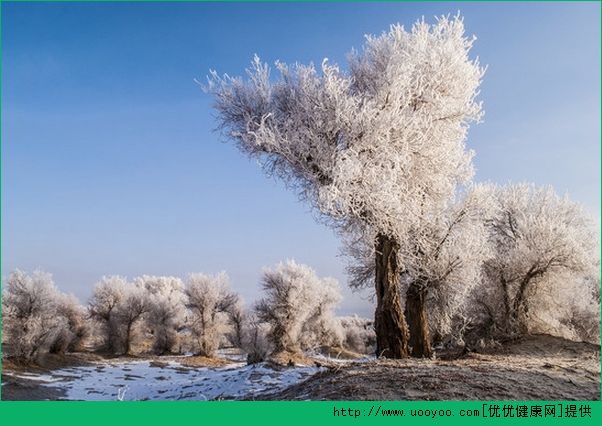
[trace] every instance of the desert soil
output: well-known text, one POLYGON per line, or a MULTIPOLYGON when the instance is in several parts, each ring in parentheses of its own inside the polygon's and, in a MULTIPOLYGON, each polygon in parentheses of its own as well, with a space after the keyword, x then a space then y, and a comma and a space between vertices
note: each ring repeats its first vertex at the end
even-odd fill
POLYGON ((449 360, 438 359, 432 360, 381 360, 364 363, 351 363, 316 374, 307 380, 279 392, 261 396, 255 399, 276 400, 600 400, 600 346, 587 343, 573 342, 550 336, 540 335, 528 337, 504 347, 484 353, 473 353, 461 354, 457 359, 449 360))

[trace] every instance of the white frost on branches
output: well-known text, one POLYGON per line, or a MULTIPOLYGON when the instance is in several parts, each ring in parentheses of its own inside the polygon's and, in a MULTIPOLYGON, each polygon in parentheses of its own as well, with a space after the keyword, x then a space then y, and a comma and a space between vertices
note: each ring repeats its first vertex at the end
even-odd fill
POLYGON ((8 353, 12 356, 28 361, 34 361, 41 355, 50 351, 57 352, 64 352, 77 346, 86 333, 83 315, 75 298, 64 294, 60 293, 54 284, 51 274, 40 271, 34 271, 31 275, 19 270, 15 270, 8 277, 3 287, 2 294, 2 322, 3 340, 7 345, 8 353))
POLYGON ((148 298, 148 311, 145 316, 145 323, 149 328, 153 336, 153 344, 152 348, 155 353, 159 355, 172 352, 177 342, 177 334, 178 328, 182 326, 185 318, 184 284, 180 278, 167 276, 152 276, 144 275, 135 279, 134 282, 137 286, 144 289, 148 298))
POLYGON ((130 283, 124 277, 116 276, 104 276, 96 285, 88 307, 90 316, 97 321, 106 350, 110 353, 117 354, 130 354, 132 343, 138 336, 143 317, 147 312, 149 307, 146 291, 138 284, 130 283))
POLYGON ((313 269, 305 265, 299 264, 292 260, 280 264, 273 269, 264 269, 262 280, 262 287, 265 293, 264 297, 257 303, 256 308, 257 315, 260 321, 268 323, 270 327, 268 337, 272 343, 275 351, 289 351, 294 352, 329 344, 340 344, 343 336, 336 333, 337 327, 334 318, 334 309, 341 298, 338 282, 332 278, 319 278, 313 269))
POLYGON ((495 202, 495 211, 488 224, 495 255, 486 265, 488 285, 482 299, 489 301, 488 310, 499 328, 510 334, 527 332, 534 318, 545 304, 541 304, 542 298, 537 296, 558 292, 558 283, 565 282, 581 299, 580 305, 589 304, 594 296, 583 284, 586 277, 596 277, 599 282, 599 230, 590 216, 584 213, 580 205, 570 201, 567 197, 560 197, 549 187, 540 187, 530 184, 520 184, 503 187, 491 187, 495 202))
POLYGON ((247 80, 211 73, 207 89, 214 97, 221 125, 227 136, 235 140, 241 150, 261 160, 267 171, 281 177, 322 213, 340 225, 362 226, 372 237, 380 233, 403 243, 408 236, 408 229, 420 220, 425 207, 443 203, 452 195, 457 184, 472 177, 471 152, 465 148, 465 139, 469 123, 481 119, 481 104, 475 100, 484 70, 477 61, 468 57, 474 39, 465 37, 462 19, 442 17, 432 26, 420 20, 408 31, 398 24, 379 37, 368 36, 363 51, 350 53, 348 73, 324 59, 319 71, 312 65, 287 65, 277 61, 278 79, 272 82, 269 67, 255 56, 247 80))
POLYGON ((213 356, 226 332, 228 324, 228 312, 237 302, 238 296, 229 289, 229 277, 223 272, 216 275, 209 275, 198 273, 189 275, 185 288, 185 303, 188 310, 188 325, 197 345, 196 351, 198 355, 213 356))

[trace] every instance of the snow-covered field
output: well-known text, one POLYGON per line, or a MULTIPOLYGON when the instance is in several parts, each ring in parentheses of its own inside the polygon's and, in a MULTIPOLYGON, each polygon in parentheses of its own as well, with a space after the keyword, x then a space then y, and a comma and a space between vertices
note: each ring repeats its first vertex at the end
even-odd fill
POLYGON ((41 382, 41 386, 58 387, 65 391, 64 399, 75 400, 204 400, 250 398, 259 393, 280 391, 307 378, 322 369, 315 367, 273 368, 266 364, 246 365, 242 363, 235 363, 219 368, 191 368, 174 361, 163 363, 154 363, 150 361, 119 361, 91 366, 72 367, 56 370, 46 374, 24 373, 14 373, 10 376, 41 382))

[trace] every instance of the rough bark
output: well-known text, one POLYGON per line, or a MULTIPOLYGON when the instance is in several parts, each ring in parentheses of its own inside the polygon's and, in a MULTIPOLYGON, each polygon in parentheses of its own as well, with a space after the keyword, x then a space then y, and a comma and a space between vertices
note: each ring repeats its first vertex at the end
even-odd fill
POLYGON ((533 271, 532 267, 521 282, 513 303, 512 320, 515 328, 518 333, 525 334, 527 333, 528 329, 526 322, 527 308, 525 298, 526 291, 531 281, 536 274, 533 271))
POLYGON ((401 308, 400 297, 400 270, 397 257, 399 245, 395 240, 384 235, 378 235, 376 242, 375 286, 377 299, 377 303, 375 315, 376 347, 376 353, 377 357, 396 358, 404 358, 408 356, 408 328, 401 308))
POLYGON ((430 358, 433 354, 431 345, 426 306, 426 287, 418 283, 412 283, 408 288, 406 295, 406 306, 405 313, 409 331, 409 345, 411 349, 411 353, 412 357, 423 358, 430 358))

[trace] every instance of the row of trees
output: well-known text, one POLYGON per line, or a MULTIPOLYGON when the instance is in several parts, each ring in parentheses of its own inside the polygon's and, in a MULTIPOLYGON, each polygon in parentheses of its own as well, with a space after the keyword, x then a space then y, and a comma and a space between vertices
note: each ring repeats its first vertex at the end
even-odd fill
POLYGON ((573 289, 567 293, 583 296, 574 306, 591 305, 593 296, 581 285, 589 274, 598 283, 598 236, 589 220, 574 203, 555 195, 551 189, 524 185, 503 187, 471 185, 473 153, 465 144, 469 124, 480 120, 483 106, 476 100, 485 68, 468 56, 475 38, 465 36, 462 17, 442 17, 432 26, 421 20, 408 31, 396 24, 380 36, 367 36, 364 48, 350 53, 346 71, 324 60, 318 70, 313 64, 289 66, 277 61, 278 78, 272 78, 270 68, 255 57, 245 79, 211 72, 206 90, 213 97, 221 131, 244 153, 259 160, 267 174, 280 177, 344 237, 346 250, 353 260, 350 273, 356 286, 373 285, 376 299, 375 325, 378 355, 383 357, 428 356, 432 354, 429 326, 438 336, 452 323, 461 323, 462 335, 478 322, 491 324, 489 328, 510 335, 525 331, 534 317, 534 294, 550 294, 562 283, 573 289))
POLYGON ((119 276, 103 277, 96 285, 87 307, 80 306, 75 297, 65 295, 57 289, 49 273, 37 272, 29 275, 17 270, 8 277, 2 291, 3 321, 3 342, 7 353, 22 360, 34 360, 46 353, 61 353, 83 349, 85 344, 111 355, 131 354, 135 342, 147 344, 144 350, 159 354, 191 352, 205 356, 214 356, 220 346, 240 347, 248 356, 249 362, 260 362, 274 352, 296 352, 316 349, 322 346, 335 347, 347 346, 352 350, 368 353, 373 340, 370 322, 356 318, 335 318, 334 310, 341 297, 337 281, 331 278, 320 278, 307 266, 289 261, 265 270, 262 277, 263 296, 252 309, 245 309, 241 298, 231 290, 225 273, 214 275, 192 274, 184 281, 177 277, 141 276, 130 282, 119 276))
MULTIPOLYGON (((523 184, 504 187, 479 184, 415 229, 412 245, 399 247, 400 287, 399 298, 409 325, 411 353, 415 356, 431 356, 433 343, 474 343, 478 340, 507 338, 530 332, 544 332, 578 340, 599 341, 600 290, 598 233, 592 221, 576 204, 546 188, 523 184)), ((243 349, 250 362, 262 361, 273 352, 300 352, 322 347, 342 347, 361 353, 373 352, 375 340, 374 323, 358 318, 335 318, 334 310, 341 297, 337 280, 319 277, 307 266, 289 261, 263 271, 261 282, 263 297, 250 309, 245 309, 241 298, 229 288, 227 274, 192 274, 184 281, 176 277, 140 276, 130 282, 119 276, 103 277, 96 285, 87 307, 80 306, 76 298, 58 291, 49 273, 37 272, 29 275, 17 270, 8 277, 2 291, 3 337, 9 353, 21 359, 31 360, 46 352, 58 353, 81 350, 85 341, 110 354, 130 354, 134 340, 146 340, 152 353, 192 352, 212 357, 220 345, 228 344, 243 349)), ((370 239, 359 233, 347 242, 347 254, 353 259, 349 269, 352 287, 363 287, 373 282, 376 271, 370 239)))

